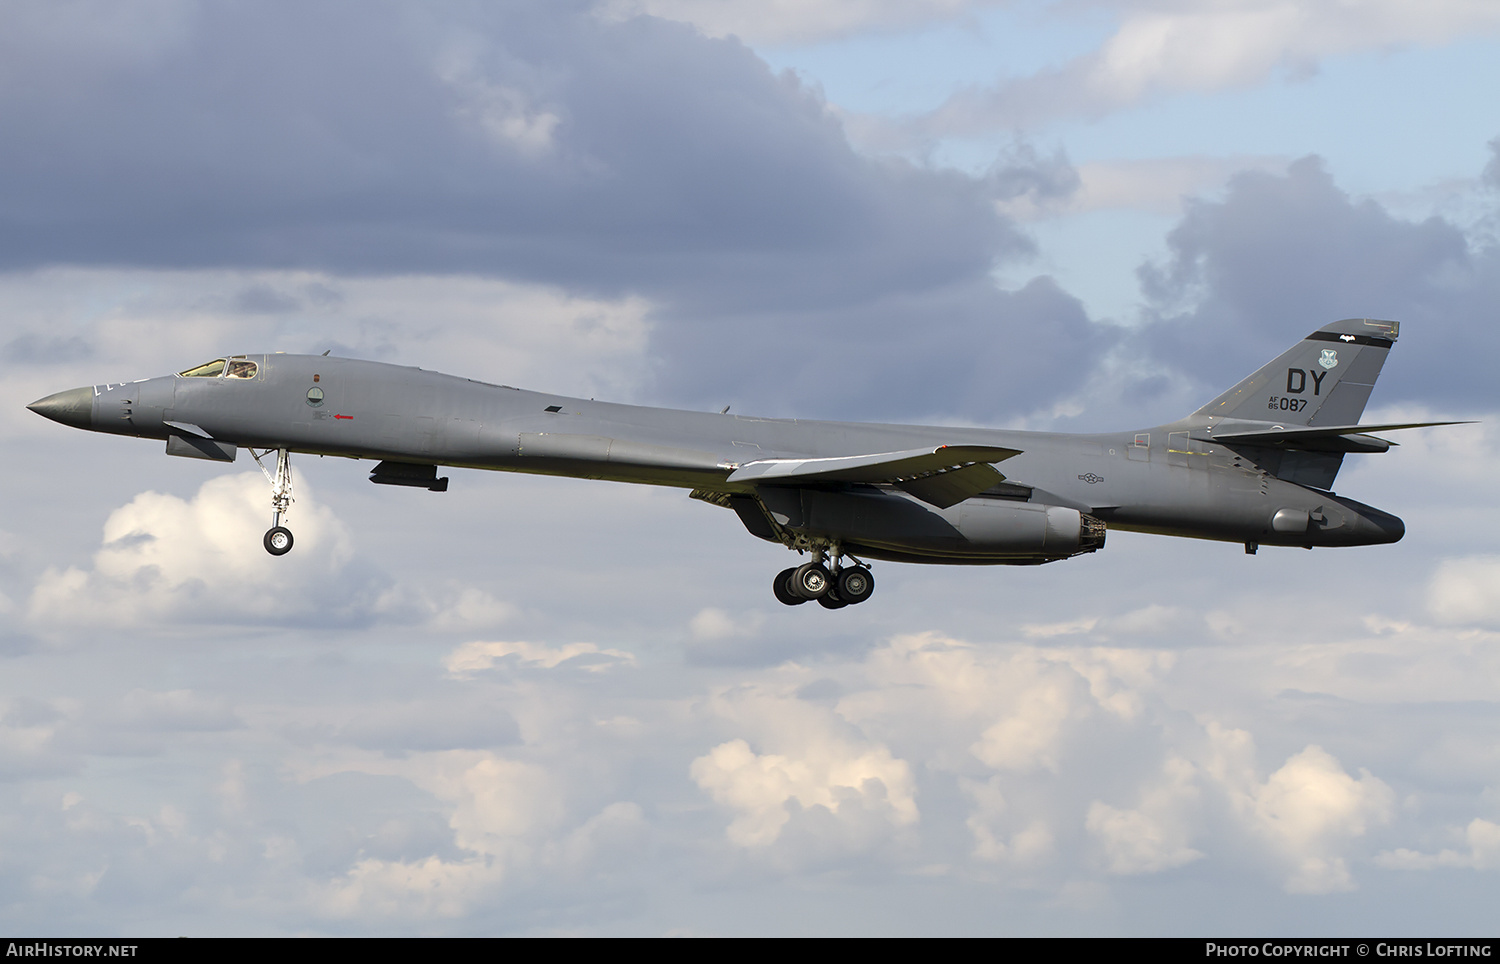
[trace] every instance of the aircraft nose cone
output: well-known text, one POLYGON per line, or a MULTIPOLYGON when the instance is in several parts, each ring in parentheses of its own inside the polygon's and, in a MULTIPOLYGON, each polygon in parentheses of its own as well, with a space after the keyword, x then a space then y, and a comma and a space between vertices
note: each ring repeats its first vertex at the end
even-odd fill
POLYGON ((84 429, 92 428, 93 388, 83 387, 53 394, 29 404, 26 408, 43 416, 63 424, 84 429))

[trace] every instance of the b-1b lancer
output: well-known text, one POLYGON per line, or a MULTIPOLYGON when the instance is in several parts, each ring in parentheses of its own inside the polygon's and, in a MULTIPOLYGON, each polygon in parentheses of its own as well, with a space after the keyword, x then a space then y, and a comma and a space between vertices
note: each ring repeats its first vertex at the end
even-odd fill
POLYGON ((1452 423, 1357 424, 1399 328, 1396 322, 1352 318, 1323 327, 1203 407, 1177 422, 1132 432, 1089 435, 778 419, 640 407, 545 394, 412 368, 352 359, 276 353, 219 358, 174 375, 74 389, 45 397, 27 407, 55 421, 88 430, 165 440, 170 455, 233 462, 240 448, 248 449, 270 481, 273 520, 263 546, 278 557, 292 549, 293 535, 283 524, 292 499, 291 453, 377 460, 369 481, 441 492, 449 485, 439 465, 682 487, 694 498, 734 511, 751 534, 795 550, 809 559, 776 575, 773 589, 780 602, 838 608, 867 601, 875 586, 867 560, 976 565, 1033 565, 1098 551, 1109 528, 1241 543, 1250 554, 1260 545, 1320 547, 1392 543, 1405 534, 1401 519, 1331 491, 1345 453, 1385 452, 1392 444, 1367 433, 1452 423))

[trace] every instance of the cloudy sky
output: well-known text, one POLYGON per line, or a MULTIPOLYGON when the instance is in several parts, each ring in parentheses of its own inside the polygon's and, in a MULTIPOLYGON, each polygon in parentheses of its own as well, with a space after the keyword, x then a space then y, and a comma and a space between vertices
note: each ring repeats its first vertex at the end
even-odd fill
POLYGON ((8 511, 0 524, 0 921, 35 934, 1491 934, 1500 873, 1500 436, 1495 367, 1500 358, 1500 10, 1489 0, 634 0, 477 4, 15 1, 0 6, 0 470, 8 511), (1349 458, 1337 489, 1406 518, 1408 537, 1394 547, 1306 552, 1112 534, 1105 552, 1032 570, 877 566, 877 597, 840 613, 775 603, 769 579, 793 557, 681 492, 455 470, 444 495, 368 485, 366 464, 297 458, 296 550, 277 560, 260 549, 269 489, 255 467, 166 458, 156 442, 84 434, 33 416, 23 405, 62 388, 168 373, 228 352, 335 352, 556 392, 705 410, 1084 431, 1144 428, 1192 410, 1314 327, 1350 315, 1397 319, 1405 325, 1366 420, 1481 419, 1482 424, 1404 435, 1388 455, 1349 458))

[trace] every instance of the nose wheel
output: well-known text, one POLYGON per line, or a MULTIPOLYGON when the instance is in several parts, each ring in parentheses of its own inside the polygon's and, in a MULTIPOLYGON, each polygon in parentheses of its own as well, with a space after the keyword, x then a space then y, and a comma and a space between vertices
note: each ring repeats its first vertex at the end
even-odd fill
POLYGON ((293 536, 289 529, 281 526, 275 526, 266 532, 263 541, 264 546, 267 552, 274 556, 283 555, 290 551, 293 545, 293 536))
POLYGON ((263 544, 267 552, 274 556, 280 556, 290 552, 294 542, 292 532, 281 524, 292 502, 292 480, 289 461, 289 449, 278 447, 274 474, 266 469, 261 457, 270 454, 270 450, 258 454, 251 448, 250 453, 271 484, 272 493, 273 525, 264 535, 263 544))

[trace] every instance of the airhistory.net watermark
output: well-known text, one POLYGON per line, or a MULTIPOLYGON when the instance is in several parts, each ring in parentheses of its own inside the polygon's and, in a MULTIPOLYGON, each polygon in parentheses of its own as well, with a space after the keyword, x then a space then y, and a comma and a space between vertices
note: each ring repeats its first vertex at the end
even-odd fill
POLYGON ((5 957, 135 957, 139 944, 127 944, 81 943, 72 941, 29 941, 25 942, 7 942, 5 957))

